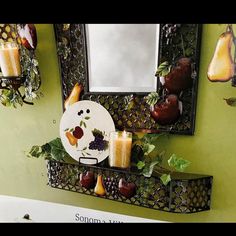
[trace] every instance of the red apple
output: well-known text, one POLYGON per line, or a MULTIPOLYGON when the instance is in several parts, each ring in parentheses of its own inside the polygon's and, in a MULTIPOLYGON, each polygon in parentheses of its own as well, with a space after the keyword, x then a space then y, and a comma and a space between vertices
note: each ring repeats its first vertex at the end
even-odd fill
POLYGON ((159 102, 152 107, 151 108, 151 114, 152 116, 158 124, 163 125, 167 125, 175 123, 179 118, 182 112, 182 102, 180 102, 177 96, 173 94, 169 95, 168 95, 164 102, 163 101, 159 102))
POLYGON ((123 178, 121 178, 118 185, 119 189, 119 192, 124 196, 127 198, 130 198, 134 196, 136 192, 136 185, 133 183, 129 183, 123 178))
POLYGON ((80 184, 87 189, 93 188, 95 184, 95 178, 93 172, 89 171, 85 172, 87 173, 81 173, 80 176, 80 184))
POLYGON ((164 88, 166 88, 169 93, 178 94, 182 91, 192 86, 192 78, 191 76, 192 72, 191 59, 189 58, 184 57, 180 59, 177 62, 176 66, 172 67, 171 71, 163 79, 162 77, 161 82, 164 88))
POLYGON ((35 24, 22 24, 18 25, 18 31, 21 41, 22 45, 29 50, 35 50, 37 45, 37 36, 36 29, 34 25, 35 24))
POLYGON ((82 128, 78 126, 76 126, 73 132, 73 136, 78 139, 81 139, 83 137, 84 133, 82 128))

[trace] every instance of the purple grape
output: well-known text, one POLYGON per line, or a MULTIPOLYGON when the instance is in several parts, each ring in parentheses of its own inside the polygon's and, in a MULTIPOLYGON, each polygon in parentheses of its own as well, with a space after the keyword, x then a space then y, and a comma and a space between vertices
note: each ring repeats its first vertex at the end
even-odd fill
POLYGON ((101 131, 95 129, 95 130, 92 131, 94 138, 94 140, 89 143, 89 149, 91 150, 95 150, 102 151, 107 149, 108 145, 108 141, 104 140, 104 137, 101 131))

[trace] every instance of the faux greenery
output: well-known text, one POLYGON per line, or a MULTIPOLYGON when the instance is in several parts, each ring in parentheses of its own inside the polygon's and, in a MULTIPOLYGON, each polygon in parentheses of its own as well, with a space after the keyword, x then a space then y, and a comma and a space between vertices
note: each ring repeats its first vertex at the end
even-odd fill
POLYGON ((176 154, 172 154, 168 160, 167 163, 169 167, 168 169, 163 167, 164 158, 165 152, 157 150, 158 149, 156 145, 157 141, 159 137, 165 134, 145 134, 143 137, 139 138, 138 135, 134 135, 132 153, 132 166, 137 168, 145 177, 151 177, 154 172, 160 175, 160 179, 165 186, 171 181, 171 175, 173 171, 182 172, 190 165, 189 161, 177 156, 176 154))
POLYGON ((160 97, 158 93, 156 92, 152 92, 148 94, 145 98, 146 101, 149 106, 154 106, 158 101, 160 97))
POLYGON ((38 61, 35 56, 34 51, 30 51, 22 47, 21 48, 21 55, 22 67, 23 75, 26 79, 24 83, 24 85, 25 95, 27 99, 32 100, 36 98, 39 98, 39 93, 36 92, 39 88, 41 84, 41 81, 39 72, 38 61))
POLYGON ((164 61, 166 62, 161 63, 157 69, 155 76, 158 76, 163 77, 167 75, 167 73, 168 75, 171 69, 171 66, 168 61, 164 61))
POLYGON ((7 107, 13 106, 15 108, 17 107, 17 103, 18 104, 22 106, 23 105, 23 101, 22 98, 18 92, 13 89, 2 89, 0 93, 0 100, 2 104, 3 105, 7 107))
POLYGON ((29 157, 39 158, 43 158, 47 160, 51 160, 53 159, 59 161, 65 161, 66 158, 70 158, 69 154, 66 152, 63 146, 60 138, 57 138, 41 146, 36 146, 38 145, 33 146, 27 155, 29 157))
POLYGON ((31 103, 34 99, 38 99, 44 95, 40 92, 38 90, 41 84, 41 82, 39 70, 38 61, 36 58, 35 53, 33 50, 29 50, 24 47, 25 46, 19 45, 20 49, 20 57, 21 63, 22 75, 25 79, 23 86, 20 91, 16 90, 12 87, 9 86, 7 89, 3 88, 4 89, 0 89, 0 101, 4 106, 17 108, 17 104, 18 105, 22 106, 24 102, 27 103, 31 103), (24 94, 22 97, 21 93, 24 94), (25 100, 26 98, 27 102, 25 100))
MULTIPOLYGON (((165 151, 158 152, 156 143, 159 138, 165 134, 146 134, 141 138, 137 135, 134 134, 133 137, 132 158, 131 162, 132 168, 136 168, 142 174, 146 177, 151 177, 154 172, 158 174, 163 184, 166 185, 171 181, 171 175, 173 171, 182 172, 189 166, 190 162, 174 154, 173 153, 167 162, 169 167, 168 169, 163 167, 165 151)), ((39 158, 43 158, 47 160, 51 160, 64 161, 70 157, 66 151, 63 146, 60 138, 57 138, 41 146, 34 145, 27 155, 28 157, 39 158)))

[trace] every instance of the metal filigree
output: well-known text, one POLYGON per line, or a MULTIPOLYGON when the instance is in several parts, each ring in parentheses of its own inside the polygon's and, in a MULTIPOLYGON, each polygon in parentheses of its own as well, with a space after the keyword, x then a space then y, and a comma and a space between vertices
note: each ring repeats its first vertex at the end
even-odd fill
POLYGON ((94 166, 90 166, 64 163, 51 160, 47 162, 48 174, 48 184, 52 187, 71 191, 98 197, 95 193, 93 188, 87 189, 80 185, 79 178, 80 174, 90 170, 96 176, 101 173, 105 186, 107 178, 113 179, 115 184, 111 192, 109 188, 106 188, 106 195, 102 197, 102 198, 130 204, 153 209, 177 213, 191 213, 209 210, 210 206, 212 182, 212 176, 208 176, 189 174, 186 173, 179 176, 173 176, 171 182, 166 186, 163 185, 158 177, 145 178, 145 177, 134 172, 129 172, 94 166), (120 194, 118 188, 118 183, 121 178, 133 183, 136 185, 136 194, 130 198, 127 198, 120 194))
MULTIPOLYGON (((183 103, 183 113, 180 118, 175 124, 162 126, 157 124, 150 114, 150 108, 146 103, 144 99, 145 95, 135 94, 118 94, 114 95, 110 94, 92 94, 88 92, 88 78, 87 57, 85 33, 85 26, 82 24, 70 24, 70 27, 66 30, 64 30, 65 26, 62 24, 55 24, 55 30, 57 42, 59 60, 61 68, 61 73, 63 97, 63 102, 67 98, 76 82, 81 83, 84 87, 84 93, 81 98, 96 101, 105 107, 110 113, 118 129, 125 129, 133 131, 158 132, 162 131, 179 134, 192 134, 194 133, 198 75, 199 51, 199 43, 201 27, 195 24, 184 24, 178 27, 178 32, 175 37, 172 38, 170 46, 165 36, 164 25, 161 25, 160 39, 159 60, 161 62, 167 60, 171 62, 184 55, 192 59, 194 68, 193 71, 193 87, 184 91, 181 96, 181 100, 183 103), (128 100, 132 104, 126 104, 128 100), (133 99, 129 99, 131 95, 133 99)), ((163 93, 160 82, 158 84, 159 91, 162 95, 163 93)))
POLYGON ((17 107, 17 104, 22 105, 24 103, 28 104, 33 105, 33 100, 43 95, 38 91, 41 85, 41 81, 38 62, 36 58, 35 51, 26 49, 22 44, 18 32, 17 28, 17 24, 0 24, 0 42, 17 42, 20 50, 20 57, 22 73, 21 77, 14 80, 2 78, 2 76, 0 80, 0 87, 1 91, 0 98, 1 103, 5 106, 10 106, 17 107), (23 89, 23 96, 19 89, 22 86, 21 92, 23 89))

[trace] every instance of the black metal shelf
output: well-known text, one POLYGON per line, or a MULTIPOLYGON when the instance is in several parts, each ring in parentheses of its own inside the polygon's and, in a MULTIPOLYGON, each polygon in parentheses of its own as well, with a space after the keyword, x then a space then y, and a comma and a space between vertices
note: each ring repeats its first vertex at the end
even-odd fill
POLYGON ((158 176, 154 176, 147 178, 137 172, 120 170, 98 166, 91 166, 80 164, 72 164, 52 160, 47 161, 48 177, 48 185, 52 187, 80 193, 102 198, 139 206, 168 212, 179 213, 191 213, 209 210, 210 208, 212 186, 213 176, 185 173, 173 173, 171 182, 166 186, 162 184, 158 176), (103 178, 103 182, 105 186, 108 178, 114 182, 115 187, 113 193, 106 189, 106 193, 103 197, 96 195, 93 188, 87 189, 81 186, 79 179, 80 174, 88 171, 92 171, 96 178, 98 174, 101 174, 103 178), (121 178, 136 185, 136 194, 130 198, 125 197, 119 193, 118 183, 121 178))

